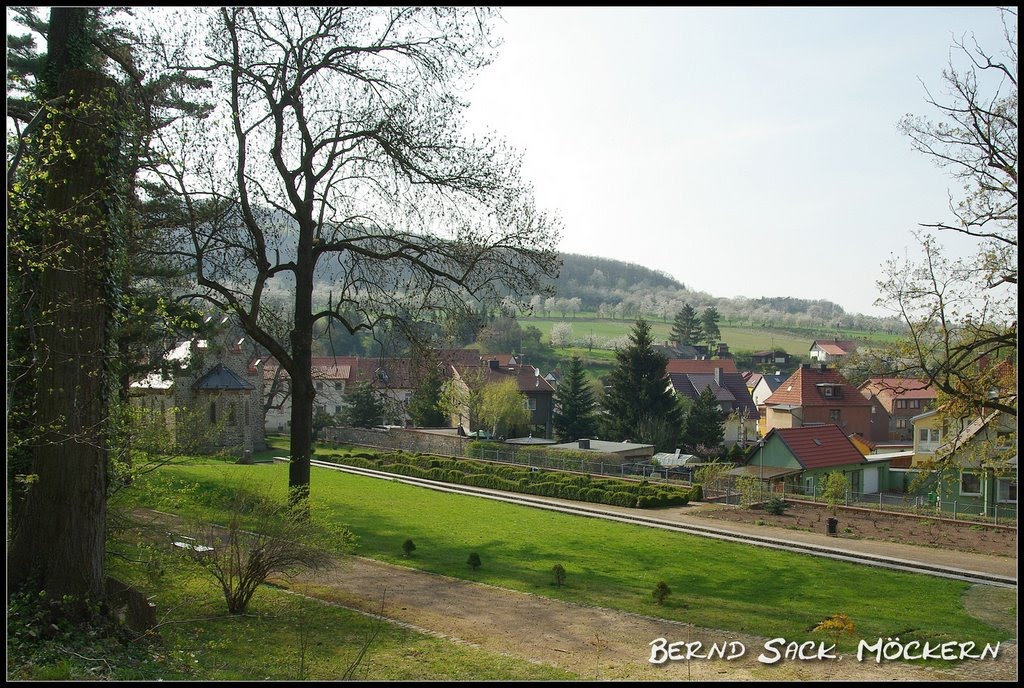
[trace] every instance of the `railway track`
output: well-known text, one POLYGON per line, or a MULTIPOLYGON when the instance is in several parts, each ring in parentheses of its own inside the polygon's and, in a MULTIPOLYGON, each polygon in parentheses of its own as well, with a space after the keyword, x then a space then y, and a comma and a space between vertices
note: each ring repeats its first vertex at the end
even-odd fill
POLYGON ((968 582, 1012 588, 1017 588, 1017 578, 923 562, 902 559, 801 542, 788 541, 766 536, 761 536, 708 526, 673 521, 615 511, 597 506, 552 501, 534 496, 442 482, 316 460, 311 460, 312 466, 422 487, 438 491, 479 497, 558 512, 650 527, 727 541, 823 557, 866 565, 954 579, 968 582))

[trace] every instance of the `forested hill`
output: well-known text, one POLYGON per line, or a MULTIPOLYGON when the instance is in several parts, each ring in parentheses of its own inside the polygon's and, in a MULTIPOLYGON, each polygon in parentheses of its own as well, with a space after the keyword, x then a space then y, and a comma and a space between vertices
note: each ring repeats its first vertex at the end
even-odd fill
POLYGON ((903 326, 898 320, 846 313, 841 306, 826 300, 809 300, 790 297, 736 298, 717 297, 704 292, 692 291, 670 275, 638 265, 610 259, 565 253, 561 255, 563 263, 559 276, 554 282, 556 296, 545 301, 534 297, 534 312, 538 314, 554 311, 584 311, 595 312, 604 317, 630 317, 645 315, 672 318, 686 303, 699 310, 713 305, 725 320, 736 324, 788 326, 826 326, 899 332, 903 326))

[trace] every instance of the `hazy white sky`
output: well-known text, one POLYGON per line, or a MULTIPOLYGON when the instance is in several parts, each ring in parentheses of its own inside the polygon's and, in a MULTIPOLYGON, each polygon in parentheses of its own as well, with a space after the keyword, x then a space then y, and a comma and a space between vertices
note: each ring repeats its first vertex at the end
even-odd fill
MULTIPOLYGON (((501 56, 479 77, 471 94, 470 122, 499 132, 524 154, 524 175, 534 183, 539 206, 559 213, 564 223, 561 251, 617 259, 664 271, 692 288, 721 297, 789 296, 834 301, 850 312, 878 315, 876 282, 890 253, 918 255, 912 232, 920 223, 948 219, 947 192, 959 186, 897 131, 897 122, 906 113, 938 116, 926 103, 923 82, 939 97, 953 39, 973 32, 981 45, 995 51, 1004 47, 999 13, 994 7, 832 8, 727 7, 569 8, 513 7, 504 9, 501 56)), ((943 234, 950 251, 963 253, 969 242, 943 234)))

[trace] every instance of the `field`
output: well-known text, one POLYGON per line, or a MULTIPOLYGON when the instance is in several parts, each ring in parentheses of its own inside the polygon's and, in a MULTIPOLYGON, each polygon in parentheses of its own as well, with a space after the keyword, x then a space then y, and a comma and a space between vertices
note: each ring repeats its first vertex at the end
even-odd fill
MULTIPOLYGON (((856 611, 858 628, 866 638, 901 633, 922 639, 961 636, 983 641, 1005 636, 965 614, 960 599, 966 584, 732 544, 538 511, 476 498, 441 494, 391 482, 318 471, 314 474, 315 513, 326 522, 345 525, 359 537, 357 554, 446 576, 469 578, 491 585, 641 614, 653 613, 706 627, 773 637, 806 638, 812 626, 840 610, 856 611), (649 592, 659 579, 687 591, 687 608, 652 609, 649 592), (575 572, 571 589, 553 588, 549 583, 551 568, 559 563, 575 572), (476 574, 465 567, 466 555, 475 550, 487 565, 476 574), (405 558, 400 545, 409 537, 416 543, 416 557, 405 558)), ((184 466, 162 471, 156 486, 182 509, 190 509, 197 515, 216 515, 200 501, 182 499, 189 494, 209 494, 243 482, 251 489, 265 488, 283 499, 287 470, 285 465, 241 466, 184 466)))
MULTIPOLYGON (((721 341, 727 343, 731 352, 740 354, 773 349, 781 349, 792 355, 806 358, 813 340, 834 337, 859 341, 884 343, 894 341, 896 336, 875 332, 855 331, 811 330, 803 331, 779 328, 735 326, 720 322, 721 341)), ((519 319, 523 327, 532 326, 540 330, 546 342, 549 338, 551 330, 555 324, 565 322, 572 326, 573 337, 578 339, 591 335, 599 342, 628 336, 636 319, 617 320, 599 319, 592 314, 580 313, 574 318, 531 317, 519 319)), ((655 319, 647 319, 655 342, 667 341, 670 337, 672 322, 655 319)))

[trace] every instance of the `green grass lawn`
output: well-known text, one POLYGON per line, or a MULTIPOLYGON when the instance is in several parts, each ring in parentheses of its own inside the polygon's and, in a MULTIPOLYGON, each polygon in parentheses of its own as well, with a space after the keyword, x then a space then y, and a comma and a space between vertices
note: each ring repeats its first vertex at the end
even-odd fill
MULTIPOLYGON (((840 612, 850 615, 857 627, 855 640, 891 636, 925 641, 970 640, 980 644, 1005 639, 1011 636, 966 614, 960 599, 969 585, 951 580, 891 571, 641 527, 526 508, 479 498, 440 493, 393 482, 314 469, 312 479, 313 520, 345 526, 358 536, 357 554, 438 573, 577 602, 678 620, 710 628, 797 640, 815 638, 809 631, 817 623, 840 612), (650 591, 663 579, 674 592, 663 607, 653 604, 650 591), (551 568, 560 563, 567 571, 566 585, 560 589, 551 584, 551 568), (475 573, 465 563, 471 551, 478 552, 484 565, 475 573), (405 558, 400 545, 409 537, 417 544, 414 555, 405 558)), ((226 494, 240 485, 285 498, 287 465, 248 465, 168 466, 152 476, 135 494, 154 508, 210 518, 219 516, 211 495, 226 494)))
MULTIPOLYGON (((461 644, 389 623, 377 621, 359 613, 292 594, 270 586, 261 586, 244 615, 226 616, 223 598, 214 581, 192 562, 165 554, 156 556, 161 568, 153 600, 167 617, 159 630, 163 644, 145 661, 120 670, 112 679, 233 681, 244 680, 339 680, 351 668, 353 680, 398 681, 516 680, 531 681, 578 679, 574 674, 461 644), (357 662, 359 649, 372 637, 371 649, 357 662)), ((117 557, 109 565, 110 573, 143 588, 153 585, 153 576, 117 557)), ((74 676, 71 666, 50 668, 48 679, 67 679, 74 676)))

